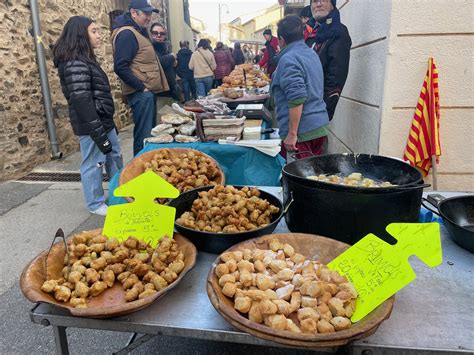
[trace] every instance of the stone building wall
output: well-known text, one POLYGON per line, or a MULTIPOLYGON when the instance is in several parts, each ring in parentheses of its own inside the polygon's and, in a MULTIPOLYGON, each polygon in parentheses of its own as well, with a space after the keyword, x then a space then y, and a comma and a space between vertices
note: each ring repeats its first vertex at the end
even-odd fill
MULTIPOLYGON (((38 68, 32 30, 31 14, 28 0, 1 0, 0 5, 0 174, 0 182, 25 175, 36 166, 49 160, 51 155, 38 68)), ((96 52, 99 62, 109 77, 116 108, 115 122, 119 128, 131 123, 131 115, 127 107, 121 101, 120 84, 113 70, 112 48, 110 42, 110 13, 115 10, 127 10, 128 0, 38 0, 41 24, 43 34, 42 39, 45 47, 54 118, 61 152, 66 155, 78 150, 78 141, 73 133, 69 122, 67 104, 62 94, 57 72, 53 65, 49 47, 57 40, 68 18, 75 15, 84 15, 95 19, 101 30, 102 45, 96 52)), ((156 0, 151 3, 162 10, 161 1, 156 0)), ((167 11, 161 11, 157 19, 165 15, 167 11)))

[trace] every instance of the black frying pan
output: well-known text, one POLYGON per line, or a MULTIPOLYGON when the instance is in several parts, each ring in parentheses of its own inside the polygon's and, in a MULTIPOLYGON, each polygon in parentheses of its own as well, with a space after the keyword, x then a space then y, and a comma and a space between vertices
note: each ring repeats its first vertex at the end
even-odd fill
MULTIPOLYGON (((187 228, 175 223, 175 227, 176 231, 190 240, 195 245, 198 250, 212 253, 219 254, 236 244, 242 241, 272 233, 285 213, 282 202, 275 196, 260 189, 261 194, 260 198, 265 199, 270 203, 280 209, 280 212, 272 217, 271 223, 263 227, 251 231, 235 233, 217 233, 205 232, 187 228)), ((208 191, 215 186, 206 186, 198 188, 183 193, 178 197, 172 200, 167 205, 176 208, 176 219, 180 217, 184 212, 190 211, 194 200, 198 198, 199 191, 208 191)), ((290 202, 288 206, 292 203, 290 202)))
POLYGON ((459 245, 474 254, 474 195, 459 196, 445 199, 440 195, 436 194, 437 195, 428 195, 428 199, 423 199, 424 203, 425 201, 438 208, 437 212, 422 202, 423 206, 437 215, 442 217, 451 238, 459 245))

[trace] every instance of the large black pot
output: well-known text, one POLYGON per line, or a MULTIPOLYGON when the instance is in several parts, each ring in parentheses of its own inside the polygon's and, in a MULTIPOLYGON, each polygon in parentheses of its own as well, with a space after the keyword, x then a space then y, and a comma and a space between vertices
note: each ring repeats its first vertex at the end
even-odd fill
MULTIPOLYGON (((215 233, 200 231, 188 228, 175 223, 175 230, 190 240, 196 247, 199 251, 203 251, 211 253, 219 254, 236 244, 242 241, 262 236, 267 234, 271 234, 278 224, 284 214, 283 205, 279 198, 265 191, 260 190, 261 194, 260 198, 265 199, 270 203, 280 209, 279 214, 273 216, 271 223, 263 227, 250 231, 235 233, 215 233)), ((184 212, 190 211, 194 200, 198 198, 199 191, 208 191, 215 186, 207 186, 205 187, 197 188, 181 194, 179 197, 170 201, 168 205, 172 207, 176 208, 176 219, 180 217, 184 212)))
POLYGON ((338 154, 313 157, 295 161, 285 166, 283 170, 283 188, 284 202, 292 197, 294 201, 285 216, 288 227, 292 232, 297 232, 323 235, 349 244, 353 244, 369 233, 373 233, 384 240, 392 244, 396 241, 385 230, 387 225, 394 222, 417 222, 419 218, 423 188, 429 185, 423 184, 422 176, 418 170, 399 160, 380 156, 361 154, 356 155, 348 154, 338 154), (362 173, 364 177, 390 182, 398 186, 383 188, 367 188, 351 187, 312 180, 305 177, 312 175, 341 173, 347 175, 355 172, 362 173))

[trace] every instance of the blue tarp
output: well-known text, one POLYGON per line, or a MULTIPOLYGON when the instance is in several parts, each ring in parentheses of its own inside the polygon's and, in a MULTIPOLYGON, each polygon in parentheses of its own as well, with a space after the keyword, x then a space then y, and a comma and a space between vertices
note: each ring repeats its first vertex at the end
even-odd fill
MULTIPOLYGON (((151 150, 163 148, 191 148, 207 154, 216 160, 224 172, 226 180, 226 184, 235 185, 260 186, 280 186, 281 171, 286 161, 279 155, 272 157, 252 148, 243 147, 232 145, 221 145, 215 142, 197 142, 194 143, 147 144, 144 148, 138 155, 151 150)), ((119 172, 113 177, 109 183, 109 205, 121 204, 127 202, 122 198, 113 196, 113 192, 118 185, 119 172)))

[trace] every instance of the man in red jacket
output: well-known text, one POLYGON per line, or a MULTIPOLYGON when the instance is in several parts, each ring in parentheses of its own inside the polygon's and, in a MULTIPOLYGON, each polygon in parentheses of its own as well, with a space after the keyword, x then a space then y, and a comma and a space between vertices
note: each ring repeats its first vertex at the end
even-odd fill
POLYGON ((263 31, 263 35, 266 41, 265 44, 266 49, 264 53, 263 57, 258 64, 263 68, 265 67, 270 78, 276 68, 277 63, 276 62, 276 56, 280 50, 279 48, 278 39, 272 35, 271 29, 267 29, 263 31))

